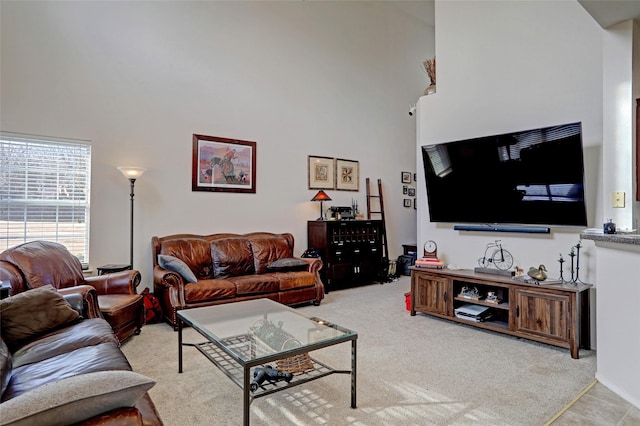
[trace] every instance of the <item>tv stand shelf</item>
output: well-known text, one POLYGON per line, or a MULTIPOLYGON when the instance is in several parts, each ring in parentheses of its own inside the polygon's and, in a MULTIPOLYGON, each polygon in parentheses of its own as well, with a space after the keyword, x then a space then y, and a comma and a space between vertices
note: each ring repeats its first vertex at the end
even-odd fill
POLYGON ((489 330, 537 341, 569 349, 572 357, 578 359, 579 348, 590 348, 589 314, 589 291, 591 284, 546 284, 536 285, 514 280, 506 276, 480 273, 468 270, 444 270, 415 267, 411 267, 411 316, 418 312, 489 330), (456 310, 466 305, 488 307, 487 317, 479 322, 456 316, 456 310), (489 292, 493 293, 500 302, 494 303, 486 300, 489 292))

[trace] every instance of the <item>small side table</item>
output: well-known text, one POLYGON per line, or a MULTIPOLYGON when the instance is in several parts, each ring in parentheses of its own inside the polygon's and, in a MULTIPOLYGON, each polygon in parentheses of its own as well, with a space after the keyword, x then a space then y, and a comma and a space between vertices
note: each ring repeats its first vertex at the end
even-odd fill
POLYGON ((404 244, 402 245, 403 249, 403 254, 405 255, 409 255, 413 253, 417 253, 417 244, 404 244))
POLYGON ((98 275, 102 275, 104 274, 118 272, 132 269, 132 266, 128 264, 108 264, 97 267, 98 275))

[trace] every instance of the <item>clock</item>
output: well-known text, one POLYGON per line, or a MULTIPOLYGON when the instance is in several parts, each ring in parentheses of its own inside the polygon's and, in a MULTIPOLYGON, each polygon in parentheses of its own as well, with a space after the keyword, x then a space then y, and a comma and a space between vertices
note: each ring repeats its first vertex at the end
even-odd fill
POLYGON ((424 257, 426 258, 430 258, 437 259, 437 244, 432 240, 427 240, 424 245, 424 257))

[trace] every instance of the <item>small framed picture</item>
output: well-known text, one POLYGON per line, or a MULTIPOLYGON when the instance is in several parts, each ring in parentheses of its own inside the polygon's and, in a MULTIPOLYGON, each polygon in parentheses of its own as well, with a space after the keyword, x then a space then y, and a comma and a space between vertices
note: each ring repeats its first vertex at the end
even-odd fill
POLYGON ((413 175, 413 180, 416 181, 417 181, 417 175, 415 172, 413 175))
POLYGON ((402 172, 401 175, 402 183, 411 183, 412 174, 409 172, 402 172))
POLYGON ((413 205, 414 209, 417 209, 417 198, 414 198, 413 201, 413 205))
POLYGON ((340 159, 336 159, 336 190, 357 191, 359 190, 359 162, 350 160, 340 159))
POLYGON ((416 192, 415 193, 415 188, 408 188, 408 195, 411 196, 415 196, 416 192))
POLYGON ((406 198, 406 199, 403 200, 404 204, 404 207, 411 207, 412 203, 411 199, 406 198))
POLYGON ((408 191, 408 187, 409 186, 405 185, 403 187, 403 194, 405 194, 406 195, 408 191))
POLYGON ((335 162, 334 158, 318 156, 310 156, 308 158, 308 189, 335 189, 335 162))

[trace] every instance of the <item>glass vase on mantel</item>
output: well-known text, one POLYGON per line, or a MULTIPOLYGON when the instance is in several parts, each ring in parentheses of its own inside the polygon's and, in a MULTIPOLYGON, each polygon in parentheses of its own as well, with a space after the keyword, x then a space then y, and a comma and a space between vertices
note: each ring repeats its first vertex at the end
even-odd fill
POLYGON ((424 95, 428 95, 436 93, 436 85, 434 84, 432 84, 426 88, 424 92, 424 95))

